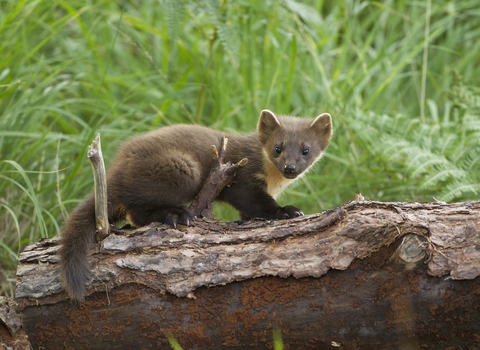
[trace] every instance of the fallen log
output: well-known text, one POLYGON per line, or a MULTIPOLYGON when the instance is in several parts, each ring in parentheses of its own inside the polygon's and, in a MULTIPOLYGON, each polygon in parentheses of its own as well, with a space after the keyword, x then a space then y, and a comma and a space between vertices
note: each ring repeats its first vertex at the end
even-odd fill
POLYGON ((180 225, 175 228, 157 224, 135 230, 116 230, 100 243, 92 247, 90 256, 94 277, 89 286, 85 303, 79 305, 69 302, 61 289, 58 277, 58 239, 48 239, 27 247, 20 257, 16 296, 25 329, 35 348, 55 349, 62 348, 116 349, 169 347, 170 336, 186 349, 243 348, 267 349, 273 346, 272 331, 279 330, 286 349, 355 348, 397 349, 402 348, 469 348, 480 346, 480 224, 480 203, 389 203, 356 201, 322 213, 283 221, 255 221, 228 223, 197 221, 190 227, 180 225))

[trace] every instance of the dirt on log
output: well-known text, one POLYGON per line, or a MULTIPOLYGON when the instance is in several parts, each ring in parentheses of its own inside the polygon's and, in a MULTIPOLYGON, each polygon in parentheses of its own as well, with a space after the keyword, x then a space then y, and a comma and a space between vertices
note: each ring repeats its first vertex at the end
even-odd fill
POLYGON ((232 223, 196 221, 193 227, 154 225, 131 231, 115 231, 99 244, 92 246, 90 258, 94 276, 88 288, 86 302, 79 305, 70 302, 61 290, 58 275, 58 239, 48 239, 28 247, 20 256, 16 297, 23 319, 23 325, 35 349, 77 348, 88 349, 170 348, 168 337, 172 337, 186 349, 244 348, 271 349, 273 345, 272 331, 280 330, 285 349, 333 348, 346 349, 375 348, 473 349, 480 346, 480 227, 480 203, 406 203, 350 202, 338 208, 321 213, 284 221, 255 221, 232 223))

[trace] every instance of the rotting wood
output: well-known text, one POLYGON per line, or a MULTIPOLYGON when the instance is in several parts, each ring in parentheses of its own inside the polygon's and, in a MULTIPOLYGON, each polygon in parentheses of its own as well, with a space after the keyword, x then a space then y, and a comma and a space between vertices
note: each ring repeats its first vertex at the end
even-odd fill
POLYGON ((99 242, 109 235, 109 228, 107 204, 108 203, 107 192, 107 186, 106 173, 101 146, 100 134, 97 134, 89 148, 87 155, 91 163, 94 176, 95 213, 96 223, 96 241, 99 242))
POLYGON ((367 346, 393 348, 379 342, 389 340, 396 346, 479 345, 480 331, 477 323, 480 311, 480 203, 406 203, 350 202, 341 207, 318 214, 282 221, 250 221, 243 224, 196 221, 193 227, 179 226, 175 229, 160 224, 109 236, 91 249, 91 259, 95 277, 88 289, 85 305, 78 306, 66 301, 58 280, 58 239, 48 239, 29 247, 21 254, 16 295, 29 336, 43 346, 52 327, 69 335, 61 341, 78 341, 80 335, 113 342, 124 332, 136 330, 135 340, 149 346, 166 344, 164 333, 170 332, 184 347, 211 348, 219 345, 246 348, 250 339, 253 348, 268 348, 270 330, 277 325, 282 329, 284 341, 294 348, 303 340, 310 339, 309 348, 329 345, 328 339, 350 347, 367 346), (46 315, 53 316, 42 327, 38 322, 46 315), (242 331, 234 331, 234 323, 245 325, 242 331), (103 329, 95 336, 91 329, 103 329), (438 338, 438 332, 448 332, 438 338))

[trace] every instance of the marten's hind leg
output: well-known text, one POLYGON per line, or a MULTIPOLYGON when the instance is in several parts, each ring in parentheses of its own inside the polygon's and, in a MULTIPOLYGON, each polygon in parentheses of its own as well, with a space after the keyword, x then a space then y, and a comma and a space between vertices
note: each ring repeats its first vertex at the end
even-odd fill
POLYGON ((195 219, 193 214, 186 206, 179 206, 175 207, 172 206, 168 207, 160 207, 150 210, 134 208, 128 210, 126 217, 132 224, 138 227, 147 225, 153 222, 162 222, 176 227, 177 223, 183 224, 188 226, 195 219))
POLYGON ((136 226, 143 226, 153 222, 160 222, 175 226, 179 223, 188 225, 193 221, 194 217, 192 213, 185 205, 199 193, 205 177, 200 163, 190 155, 179 152, 170 151, 169 155, 154 153, 143 153, 141 158, 135 157, 123 158, 124 162, 115 167, 113 176, 109 177, 111 181, 108 185, 109 197, 118 198, 125 211, 125 218, 136 226))

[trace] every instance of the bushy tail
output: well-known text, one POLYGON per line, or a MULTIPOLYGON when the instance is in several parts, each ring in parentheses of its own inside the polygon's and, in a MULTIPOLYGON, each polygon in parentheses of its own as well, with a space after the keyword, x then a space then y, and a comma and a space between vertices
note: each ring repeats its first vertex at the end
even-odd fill
POLYGON ((94 196, 90 195, 86 200, 73 211, 68 219, 62 232, 61 247, 59 252, 61 267, 61 279, 63 287, 69 295, 72 300, 83 301, 85 296, 86 286, 91 276, 91 267, 88 261, 88 254, 90 245, 94 240, 96 231, 95 214, 95 205, 94 196))

